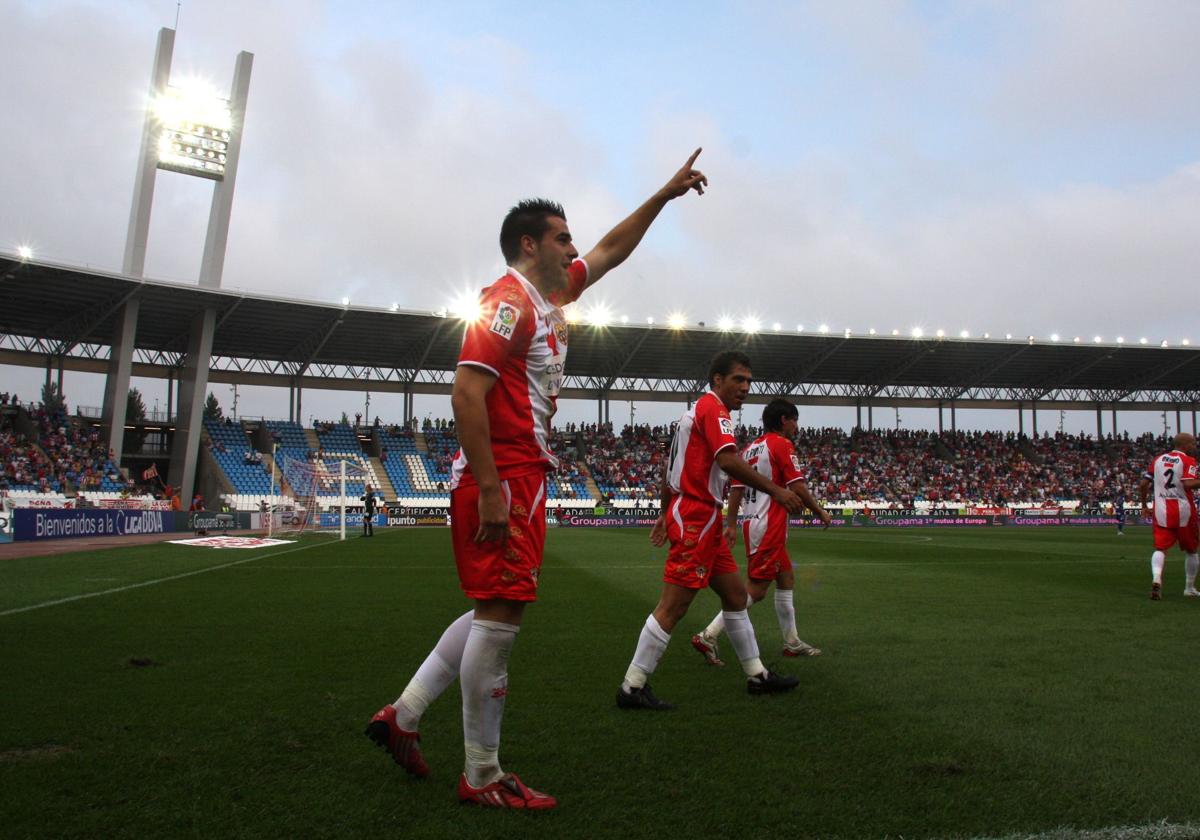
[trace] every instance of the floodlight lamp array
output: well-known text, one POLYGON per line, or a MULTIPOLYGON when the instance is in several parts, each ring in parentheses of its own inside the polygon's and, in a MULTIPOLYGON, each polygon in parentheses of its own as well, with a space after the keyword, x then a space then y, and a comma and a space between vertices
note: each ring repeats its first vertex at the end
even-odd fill
POLYGON ((171 87, 155 101, 154 112, 159 124, 157 147, 159 168, 217 180, 224 179, 232 127, 232 117, 229 102, 210 93, 189 89, 171 87))

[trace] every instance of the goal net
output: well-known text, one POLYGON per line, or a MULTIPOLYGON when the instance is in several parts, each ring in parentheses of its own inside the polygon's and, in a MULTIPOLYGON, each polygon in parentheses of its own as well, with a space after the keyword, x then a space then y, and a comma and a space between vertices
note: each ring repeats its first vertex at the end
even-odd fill
POLYGON ((362 465, 346 458, 304 460, 285 453, 278 453, 274 461, 272 473, 273 492, 277 492, 287 500, 272 509, 268 528, 270 536, 297 537, 306 534, 323 534, 345 539, 347 519, 346 507, 358 507, 368 476, 362 465))

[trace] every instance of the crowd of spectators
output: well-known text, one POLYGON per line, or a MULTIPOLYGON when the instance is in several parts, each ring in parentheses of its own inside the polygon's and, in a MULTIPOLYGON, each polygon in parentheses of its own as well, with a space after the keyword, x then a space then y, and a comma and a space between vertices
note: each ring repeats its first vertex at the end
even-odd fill
POLYGON ((43 405, 26 406, 37 432, 36 440, 29 439, 8 425, 0 431, 0 458, 3 462, 0 485, 8 489, 20 489, 46 493, 133 489, 133 483, 122 476, 112 462, 112 453, 103 441, 97 428, 80 426, 69 418, 62 409, 47 410, 43 405))
POLYGON ((669 427, 640 424, 624 427, 619 435, 614 433, 611 423, 598 424, 584 424, 578 434, 584 445, 586 465, 602 494, 605 498, 641 501, 657 500, 660 496, 664 460, 667 456, 672 431, 669 427))

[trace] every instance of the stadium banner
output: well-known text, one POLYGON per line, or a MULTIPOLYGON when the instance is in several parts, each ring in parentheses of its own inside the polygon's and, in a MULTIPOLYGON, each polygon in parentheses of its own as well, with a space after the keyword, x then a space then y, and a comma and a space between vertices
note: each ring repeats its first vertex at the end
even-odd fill
POLYGON ((864 512, 868 516, 875 519, 923 517, 933 519, 962 517, 965 511, 960 508, 930 508, 924 509, 908 508, 906 509, 882 509, 868 510, 864 512))
POLYGON ((0 509, 0 543, 12 542, 12 520, 9 512, 0 509))
POLYGON ((43 497, 29 497, 18 499, 12 499, 18 508, 41 509, 70 509, 75 507, 75 501, 72 499, 66 499, 60 496, 47 496, 43 497))
POLYGON ((120 536, 167 533, 176 529, 177 522, 170 512, 85 509, 79 510, 53 510, 19 509, 14 512, 14 538, 19 541, 30 540, 103 536, 120 536))
POLYGON ((1006 524, 1014 526, 1050 526, 1055 525, 1078 526, 1116 526, 1120 524, 1136 524, 1149 525, 1153 522, 1147 517, 1128 515, 1123 520, 1115 515, 1067 515, 1049 516, 1042 513, 1034 516, 1020 515, 1014 515, 1007 518, 1006 524))
POLYGON ((441 526, 445 527, 448 523, 448 507, 424 506, 404 506, 395 504, 386 506, 386 514, 377 514, 377 517, 384 516, 382 520, 377 518, 375 523, 395 527, 428 526, 441 526))
MULTIPOLYGON (((341 523, 340 513, 333 511, 319 513, 318 518, 319 528, 339 528, 341 523)), ((346 511, 346 525, 347 529, 363 527, 364 512, 360 511, 356 512, 346 511)), ((378 511, 372 518, 372 525, 382 527, 390 525, 388 515, 378 511)), ((445 516, 443 512, 440 520, 437 524, 445 525, 445 516)))
POLYGON ((101 509, 151 510, 167 511, 171 510, 171 501, 164 499, 119 499, 101 499, 94 502, 95 507, 101 509))
POLYGON ((570 510, 560 510, 555 514, 548 514, 548 524, 555 524, 565 527, 652 527, 658 517, 657 511, 649 509, 636 509, 600 508, 605 512, 598 514, 594 512, 570 510))
POLYGON ((882 517, 878 516, 867 520, 867 523, 878 527, 975 527, 999 525, 1004 524, 1004 516, 972 516, 964 515, 942 516, 934 516, 926 514, 919 514, 905 517, 893 516, 882 517))

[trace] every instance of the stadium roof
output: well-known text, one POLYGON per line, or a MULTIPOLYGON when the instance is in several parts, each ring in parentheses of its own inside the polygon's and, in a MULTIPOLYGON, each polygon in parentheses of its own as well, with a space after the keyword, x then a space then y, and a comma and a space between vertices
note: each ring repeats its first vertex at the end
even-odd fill
MULTIPOLYGON (((674 328, 650 325, 574 326, 563 394, 564 398, 683 401, 703 391, 709 359, 718 351, 738 346, 751 356, 756 382, 752 402, 782 394, 799 403, 832 405, 1006 407, 1036 403, 1039 408, 1194 409, 1200 400, 1200 352, 1195 348, 1086 343, 1058 343, 1026 338, 1006 340, 766 332, 751 334, 708 327, 674 328)), ((247 292, 133 278, 106 272, 0 255, 0 363, 104 372, 124 302, 140 300, 135 346, 134 375, 164 378, 181 368, 192 319, 209 307, 217 313, 209 379, 218 382, 330 389, 448 393, 462 335, 462 322, 439 314, 302 301, 247 292)))

